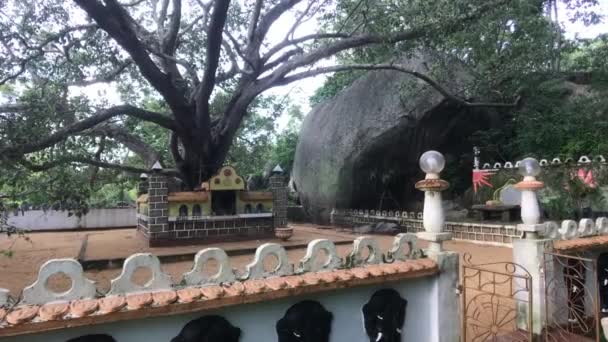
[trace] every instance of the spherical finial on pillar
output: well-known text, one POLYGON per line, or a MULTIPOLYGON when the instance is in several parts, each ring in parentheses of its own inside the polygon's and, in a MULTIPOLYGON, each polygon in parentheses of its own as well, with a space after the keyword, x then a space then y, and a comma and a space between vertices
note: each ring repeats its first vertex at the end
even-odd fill
POLYGON ((541 167, 538 161, 533 158, 526 158, 520 162, 519 173, 523 176, 523 180, 515 185, 515 188, 521 191, 521 216, 523 224, 518 225, 518 228, 524 232, 531 238, 538 238, 538 232, 543 230, 544 226, 540 224, 540 210, 537 197, 536 192, 544 187, 544 183, 535 178, 541 173, 541 167))
POLYGON ((443 169, 445 165, 445 160, 444 156, 440 153, 436 151, 431 150, 426 152, 422 154, 419 161, 420 169, 427 174, 426 177, 428 180, 433 178, 437 179, 439 178, 439 174, 443 169))
POLYGON ((418 234, 419 238, 430 241, 430 249, 434 252, 439 252, 442 250, 441 243, 445 240, 451 239, 451 234, 443 232, 445 223, 445 218, 443 209, 441 192, 447 189, 450 185, 447 181, 440 179, 439 175, 445 165, 445 159, 442 154, 436 151, 427 151, 420 157, 420 167, 426 174, 425 179, 416 183, 415 188, 425 192, 423 216, 423 225, 426 231, 418 234))
POLYGON ((535 180, 535 177, 540 174, 541 170, 540 164, 539 163, 536 159, 532 158, 526 158, 521 161, 519 168, 519 172, 523 177, 524 175, 524 181, 527 178, 531 180, 535 180))

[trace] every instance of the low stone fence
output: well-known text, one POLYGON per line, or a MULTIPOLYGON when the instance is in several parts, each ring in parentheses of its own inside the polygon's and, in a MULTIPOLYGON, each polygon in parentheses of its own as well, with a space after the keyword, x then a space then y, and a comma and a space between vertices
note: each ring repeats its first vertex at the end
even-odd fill
MULTIPOLYGON (((345 209, 333 209, 331 215, 331 221, 333 225, 350 228, 358 226, 382 222, 394 222, 403 228, 404 232, 413 233, 419 232, 424 230, 422 223, 422 213, 345 209)), ((522 237, 520 233, 515 225, 508 225, 481 223, 459 222, 451 222, 447 221, 445 231, 453 233, 454 240, 463 240, 490 244, 511 245, 514 239, 522 237)), ((590 236, 608 232, 608 218, 600 217, 595 220, 587 218, 582 219, 578 222, 573 220, 565 220, 561 222, 549 221, 544 222, 545 231, 540 233, 541 237, 558 240, 566 240, 590 236)))
POLYGON ((295 341, 300 340, 341 342, 390 340, 439 342, 459 340, 458 299, 456 292, 459 267, 457 254, 446 252, 432 258, 422 257, 414 234, 398 234, 390 250, 382 251, 377 241, 369 237, 360 237, 354 240, 352 250, 345 258, 340 258, 332 241, 323 239, 311 241, 304 257, 295 264, 290 263, 286 250, 279 244, 269 243, 259 246, 252 261, 242 270, 235 270, 224 250, 217 248, 207 248, 196 254, 191 270, 177 280, 164 273, 158 257, 145 253, 134 254, 125 260, 121 274, 111 281, 110 291, 101 294, 94 282, 87 278, 80 264, 74 259, 54 259, 42 264, 37 281, 25 288, 18 302, 7 297, 7 291, 0 289, 0 338, 4 341, 34 342, 57 341, 147 341, 151 342, 182 341, 219 341, 228 342, 295 341), (61 273, 70 278, 72 285, 66 292, 57 292, 48 288, 48 279, 61 273), (146 268, 151 275, 149 281, 142 283, 133 281, 135 270, 146 268), (208 274, 205 266, 212 259, 217 265, 216 274, 208 274), (276 266, 268 268, 267 258, 276 259, 276 266))
MULTIPOLYGON (((342 227, 352 228, 358 226, 383 222, 392 222, 401 226, 404 232, 413 233, 420 232, 424 230, 422 222, 422 213, 408 212, 364 210, 348 209, 333 209, 331 215, 331 220, 332 224, 342 227)), ((516 229, 516 225, 507 225, 483 223, 459 222, 451 222, 447 221, 445 231, 453 233, 454 240, 463 240, 477 242, 487 244, 510 245, 514 239, 522 236, 516 229)))
POLYGON ((9 214, 8 223, 18 228, 32 231, 47 230, 86 229, 99 229, 108 228, 131 227, 136 226, 136 212, 135 208, 109 208, 107 209, 91 209, 85 214, 79 217, 75 215, 71 215, 67 210, 63 211, 49 210, 30 210, 13 214, 9 214))

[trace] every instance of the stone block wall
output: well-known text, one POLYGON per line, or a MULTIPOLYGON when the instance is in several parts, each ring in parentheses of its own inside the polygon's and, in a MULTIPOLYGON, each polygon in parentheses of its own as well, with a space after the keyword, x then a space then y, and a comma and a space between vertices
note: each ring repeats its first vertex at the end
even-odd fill
POLYGON ((149 205, 147 221, 147 227, 143 227, 143 233, 152 241, 161 233, 168 231, 168 217, 169 213, 168 202, 168 184, 166 176, 159 173, 154 173, 149 177, 148 190, 148 205, 149 205))
POLYGON ((267 217, 237 218, 223 219, 219 218, 215 219, 208 219, 204 221, 182 220, 168 222, 166 230, 157 233, 151 232, 149 238, 149 242, 150 246, 160 246, 165 245, 191 243, 194 241, 205 242, 228 241, 272 237, 274 232, 273 221, 273 217, 267 217))
POLYGON ((287 210, 288 198, 287 193, 286 180, 284 176, 280 175, 274 175, 269 178, 270 183, 270 187, 272 191, 273 195, 273 205, 274 223, 274 227, 278 228, 287 227, 287 210))

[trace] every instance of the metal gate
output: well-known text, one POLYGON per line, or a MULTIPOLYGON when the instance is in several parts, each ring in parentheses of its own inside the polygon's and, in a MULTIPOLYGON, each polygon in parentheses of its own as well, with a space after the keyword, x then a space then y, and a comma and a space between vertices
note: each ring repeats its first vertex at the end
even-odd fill
POLYGON ((472 265, 471 260, 471 255, 467 253, 462 257, 464 258, 461 289, 462 293, 462 331, 464 342, 493 341, 532 341, 532 278, 527 270, 520 265, 508 262, 472 265))
POLYGON ((599 342, 601 337, 599 298, 597 267, 597 260, 573 255, 567 255, 555 253, 544 253, 545 291, 545 338, 546 342, 595 341, 599 342))

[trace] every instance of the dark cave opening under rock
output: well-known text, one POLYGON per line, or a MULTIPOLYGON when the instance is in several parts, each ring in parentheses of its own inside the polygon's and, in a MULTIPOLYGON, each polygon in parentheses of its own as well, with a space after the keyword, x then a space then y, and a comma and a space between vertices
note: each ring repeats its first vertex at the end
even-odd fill
POLYGON ((421 210, 423 194, 414 188, 414 183, 425 177, 418 165, 418 159, 425 151, 434 149, 443 153, 446 158, 446 167, 441 177, 452 182, 453 186, 445 194, 444 198, 448 199, 462 194, 471 184, 465 180, 470 179, 472 164, 472 142, 470 138, 474 132, 496 127, 500 124, 500 114, 487 108, 471 108, 454 105, 444 101, 426 114, 419 122, 405 120, 382 134, 370 144, 350 158, 351 162, 341 170, 341 182, 337 198, 336 207, 384 210, 421 210))

